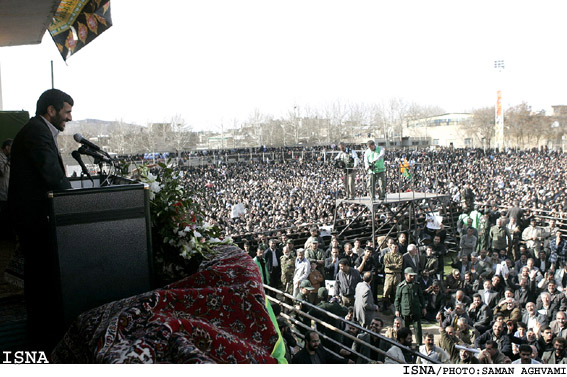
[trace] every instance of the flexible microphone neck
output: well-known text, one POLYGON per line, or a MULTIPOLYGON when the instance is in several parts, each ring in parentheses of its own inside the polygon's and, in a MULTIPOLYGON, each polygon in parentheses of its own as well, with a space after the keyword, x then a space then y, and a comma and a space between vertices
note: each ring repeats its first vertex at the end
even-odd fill
POLYGON ((81 157, 79 152, 77 151, 73 151, 71 155, 77 161, 81 167, 82 171, 83 174, 86 175, 93 184, 94 186, 94 182, 88 170, 84 164, 81 157))

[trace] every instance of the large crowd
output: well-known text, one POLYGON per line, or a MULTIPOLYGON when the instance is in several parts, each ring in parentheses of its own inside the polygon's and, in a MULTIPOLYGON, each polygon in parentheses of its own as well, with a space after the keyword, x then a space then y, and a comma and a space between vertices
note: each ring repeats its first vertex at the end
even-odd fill
MULTIPOLYGON (((415 343, 423 355, 440 362, 463 363, 567 363, 567 323, 564 318, 567 307, 567 243, 562 236, 561 227, 567 208, 565 185, 567 159, 561 152, 542 150, 496 152, 476 149, 386 150, 387 192, 414 191, 447 194, 460 210, 456 227, 449 230, 449 223, 409 232, 401 227, 388 237, 364 239, 346 239, 333 235, 331 240, 321 237, 320 227, 334 224, 336 199, 345 198, 341 169, 334 164, 334 147, 320 149, 316 158, 241 162, 236 165, 219 164, 190 168, 183 175, 189 191, 199 192, 206 220, 219 225, 227 236, 240 237, 244 250, 254 257, 267 284, 343 317, 353 320, 375 333, 382 333, 408 347, 415 343), (423 336, 421 326, 425 321, 439 325, 438 342, 429 333, 423 336), (385 333, 379 312, 390 314, 394 321, 385 333), (312 232, 304 243, 293 236, 303 228, 312 232), (329 291, 325 285, 326 280, 334 283, 329 291), (454 243, 449 246, 450 233, 455 235, 454 243)), ((299 350, 290 331, 283 331, 294 362, 366 362, 370 359, 379 362, 403 361, 408 363, 427 362, 407 350, 351 326, 348 331, 383 351, 362 348, 350 339, 355 352, 349 353, 327 344, 345 359, 335 359, 319 346, 320 340, 318 333, 305 332, 305 348, 299 350)), ((359 167, 356 176, 356 196, 366 196, 364 169, 359 167)), ((336 212, 339 218, 355 218, 360 207, 347 205, 336 212)), ((365 146, 351 146, 361 154, 365 146)), ((280 327, 285 328, 290 325, 281 319, 280 327)), ((340 341, 348 343, 348 338, 337 336, 340 341)))

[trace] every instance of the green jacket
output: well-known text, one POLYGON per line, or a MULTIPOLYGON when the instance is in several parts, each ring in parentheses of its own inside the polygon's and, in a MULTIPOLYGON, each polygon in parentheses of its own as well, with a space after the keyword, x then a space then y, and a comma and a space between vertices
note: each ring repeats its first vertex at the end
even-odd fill
POLYGON ((365 160, 365 164, 366 164, 371 167, 371 170, 375 173, 384 172, 385 170, 384 163, 384 159, 382 158, 373 163, 370 161, 374 161, 378 156, 380 154, 381 148, 380 146, 376 146, 376 148, 373 152, 369 149, 366 150, 364 156, 365 160))
POLYGON ((402 316, 412 315, 417 318, 420 318, 423 308, 425 308, 425 302, 421 286, 417 283, 409 283, 404 280, 397 286, 394 304, 395 310, 400 312, 402 316))
POLYGON ((258 266, 262 280, 264 284, 268 285, 270 284, 269 277, 270 277, 269 273, 267 269, 267 263, 265 260, 263 264, 263 269, 259 259, 258 261, 258 257, 254 257, 253 259, 257 266, 258 266))

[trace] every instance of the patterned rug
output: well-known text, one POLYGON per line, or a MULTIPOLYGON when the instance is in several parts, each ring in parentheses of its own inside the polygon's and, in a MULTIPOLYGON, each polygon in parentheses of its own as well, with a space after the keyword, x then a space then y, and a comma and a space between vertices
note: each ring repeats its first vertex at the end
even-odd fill
POLYGON ((274 323, 271 308, 267 307, 259 270, 247 254, 232 246, 218 247, 219 253, 211 260, 202 263, 198 272, 184 279, 160 289, 103 305, 82 314, 72 325, 52 354, 51 361, 62 363, 277 363, 280 358, 272 356, 274 349, 280 349, 281 337, 274 323))

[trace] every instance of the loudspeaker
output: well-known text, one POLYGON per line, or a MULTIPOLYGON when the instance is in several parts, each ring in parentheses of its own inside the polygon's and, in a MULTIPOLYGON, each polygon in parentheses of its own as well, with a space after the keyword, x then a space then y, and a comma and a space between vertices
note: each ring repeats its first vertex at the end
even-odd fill
POLYGON ((88 189, 69 190, 49 193, 51 235, 64 323, 67 327, 80 313, 106 303, 148 291, 152 288, 153 284, 151 237, 149 211, 149 192, 147 186, 142 184, 132 184, 88 189))

